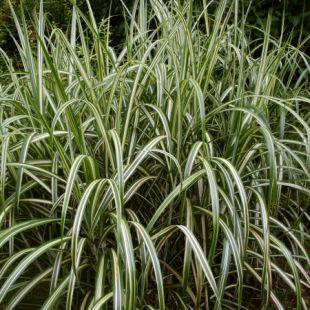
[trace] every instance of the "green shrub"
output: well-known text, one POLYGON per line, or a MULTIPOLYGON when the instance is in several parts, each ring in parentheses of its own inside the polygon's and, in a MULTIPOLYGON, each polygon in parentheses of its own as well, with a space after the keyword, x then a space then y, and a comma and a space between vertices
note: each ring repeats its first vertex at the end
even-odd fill
POLYGON ((127 309, 222 309, 284 308, 307 309, 306 291, 309 287, 309 187, 310 173, 309 82, 310 60, 303 47, 309 43, 309 36, 297 45, 292 44, 290 35, 281 40, 271 34, 272 14, 268 16, 259 36, 252 40, 250 34, 253 27, 240 12, 237 1, 219 0, 213 9, 197 12, 191 1, 136 0, 131 11, 124 11, 129 18, 125 24, 126 39, 122 47, 113 48, 109 20, 97 22, 92 11, 73 9, 70 33, 44 22, 43 7, 34 22, 35 38, 30 40, 27 24, 13 13, 19 39, 19 67, 15 69, 4 51, 2 56, 10 74, 10 80, 0 88, 0 225, 0 305, 7 309, 127 309))

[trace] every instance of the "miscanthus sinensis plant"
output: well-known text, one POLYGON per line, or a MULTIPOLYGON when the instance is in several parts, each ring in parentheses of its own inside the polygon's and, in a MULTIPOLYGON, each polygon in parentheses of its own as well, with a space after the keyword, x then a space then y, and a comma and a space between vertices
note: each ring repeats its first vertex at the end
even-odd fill
POLYGON ((66 33, 50 25, 45 19, 42 1, 38 13, 33 20, 35 39, 29 37, 29 27, 22 12, 17 16, 11 8, 18 34, 16 45, 20 57, 15 68, 3 50, 1 54, 7 65, 8 74, 0 92, 1 173, 0 184, 0 304, 3 309, 211 309, 284 308, 306 309, 309 290, 309 187, 310 171, 309 84, 310 58, 305 52, 309 37, 292 44, 290 35, 284 36, 284 23, 281 38, 271 36, 272 13, 262 29, 247 24, 247 12, 239 0, 211 2, 198 13, 190 1, 137 0, 130 11, 124 6, 126 21, 126 39, 123 45, 113 48, 110 43, 110 25, 107 19, 98 25, 89 6, 89 12, 81 12, 74 4, 70 31, 66 33), (253 31, 259 34, 251 40, 253 31))

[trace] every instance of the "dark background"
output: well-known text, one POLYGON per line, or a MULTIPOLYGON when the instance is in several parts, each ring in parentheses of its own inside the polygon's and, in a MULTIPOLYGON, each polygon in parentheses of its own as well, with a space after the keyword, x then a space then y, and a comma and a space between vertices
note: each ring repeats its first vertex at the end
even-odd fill
MULTIPOLYGON (((272 10, 272 35, 277 37, 281 34, 282 17, 284 12, 285 24, 285 31, 284 36, 291 36, 293 45, 297 43, 301 36, 304 38, 310 35, 310 0, 239 0, 240 12, 245 11, 249 8, 248 22, 258 28, 263 29, 268 15, 268 11, 272 10)), ((95 16, 98 21, 111 15, 111 44, 115 46, 121 44, 125 37, 123 12, 124 13, 123 7, 120 0, 90 0, 95 16)), ((0 0, 0 48, 4 49, 9 55, 14 57, 16 50, 14 43, 10 36, 16 34, 14 25, 7 0, 0 0)), ((50 21, 65 30, 69 28, 72 8, 71 0, 44 0, 44 10, 50 21)), ((21 3, 26 13, 26 18, 30 20, 39 4, 40 0, 10 0, 17 13, 19 9, 21 3)), ((87 6, 84 0, 77 0, 78 6, 85 12, 87 12, 87 6)), ((196 13, 200 11, 202 0, 195 0, 196 13)), ((253 38, 260 35, 254 28, 249 35, 253 38)), ((134 0, 122 0, 130 8, 132 7, 134 0)), ((216 0, 210 8, 211 11, 216 10, 217 3, 216 0)))

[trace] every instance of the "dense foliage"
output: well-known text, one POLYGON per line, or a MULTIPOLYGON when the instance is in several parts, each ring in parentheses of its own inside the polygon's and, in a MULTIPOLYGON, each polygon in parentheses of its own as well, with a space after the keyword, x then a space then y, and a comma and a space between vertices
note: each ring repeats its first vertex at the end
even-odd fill
POLYGON ((90 6, 85 10, 73 5, 69 32, 56 24, 46 22, 42 3, 32 24, 28 23, 22 11, 11 10, 18 37, 15 42, 19 55, 17 66, 2 49, 1 54, 7 69, 6 82, 0 85, 0 305, 5 309, 200 309, 287 309, 307 309, 310 284, 309 232, 310 176, 310 94, 309 85, 310 59, 306 52, 310 37, 303 32, 298 36, 288 34, 284 17, 278 36, 272 32, 273 12, 263 19, 260 28, 253 24, 242 1, 221 0, 209 6, 206 0, 200 11, 189 1, 136 0, 131 9, 123 8, 126 19, 123 45, 115 47, 111 38, 113 31, 107 18, 98 23, 90 6))

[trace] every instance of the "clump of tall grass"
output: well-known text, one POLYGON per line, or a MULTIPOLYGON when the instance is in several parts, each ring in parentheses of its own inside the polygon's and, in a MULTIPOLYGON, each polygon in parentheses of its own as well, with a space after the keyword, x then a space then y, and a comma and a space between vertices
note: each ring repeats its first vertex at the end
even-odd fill
POLYGON ((286 309, 287 297, 295 309, 307 309, 306 292, 309 287, 309 246, 309 188, 310 172, 309 83, 310 59, 303 51, 310 38, 294 46, 286 39, 271 37, 272 13, 261 33, 261 39, 250 40, 252 25, 248 25, 239 1, 218 1, 214 12, 205 4, 202 12, 195 11, 192 1, 136 0, 132 12, 123 7, 128 20, 125 45, 117 52, 110 44, 109 19, 97 25, 90 7, 86 14, 73 5, 72 23, 69 34, 47 24, 43 12, 43 1, 34 20, 36 42, 30 42, 24 16, 19 17, 12 11, 18 33, 16 41, 22 67, 16 70, 3 50, 2 56, 7 65, 11 81, 1 86, 0 97, 1 162, 0 199, 0 304, 6 309, 36 309, 135 309, 246 309, 254 303, 256 307, 286 309))

